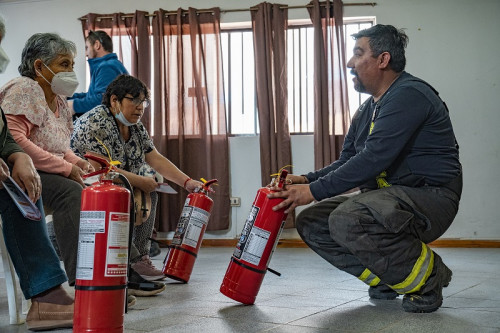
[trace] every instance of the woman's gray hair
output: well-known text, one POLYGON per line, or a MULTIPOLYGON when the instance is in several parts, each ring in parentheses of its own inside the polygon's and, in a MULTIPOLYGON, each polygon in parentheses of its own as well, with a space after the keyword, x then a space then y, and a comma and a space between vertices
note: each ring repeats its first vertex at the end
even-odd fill
POLYGON ((36 73, 34 67, 34 62, 38 59, 42 60, 43 63, 48 66, 60 55, 72 55, 74 58, 76 54, 76 44, 65 39, 54 33, 37 33, 30 37, 26 43, 22 52, 21 63, 18 69, 19 73, 23 76, 35 79, 36 77, 36 73))

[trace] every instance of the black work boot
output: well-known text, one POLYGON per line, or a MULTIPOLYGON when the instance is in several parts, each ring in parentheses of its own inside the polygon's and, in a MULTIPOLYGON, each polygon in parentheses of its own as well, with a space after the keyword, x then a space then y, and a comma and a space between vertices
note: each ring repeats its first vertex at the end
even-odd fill
POLYGON ((434 265, 433 270, 426 283, 419 292, 405 295, 402 304, 403 308, 406 312, 423 313, 428 313, 436 311, 441 306, 443 301, 442 292, 443 287, 447 287, 452 277, 452 271, 443 263, 441 258, 434 252, 434 265))
POLYGON ((370 298, 374 299, 389 300, 393 300, 395 299, 400 295, 392 289, 386 285, 382 284, 380 284, 376 286, 370 286, 369 290, 368 291, 370 298))

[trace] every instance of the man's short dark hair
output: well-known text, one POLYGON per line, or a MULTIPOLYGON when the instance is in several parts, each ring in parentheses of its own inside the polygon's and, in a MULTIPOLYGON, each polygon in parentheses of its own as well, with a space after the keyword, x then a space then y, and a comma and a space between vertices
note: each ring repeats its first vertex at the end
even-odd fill
POLYGON ((374 57, 378 57, 382 52, 388 52, 391 56, 389 65, 394 71, 398 73, 403 71, 406 64, 405 51, 408 41, 408 37, 403 30, 397 29, 391 25, 384 25, 378 24, 374 26, 360 31, 351 36, 356 40, 363 37, 367 37, 369 40, 369 44, 374 57))
POLYGON ((90 43, 92 45, 97 41, 99 41, 103 47, 105 51, 109 52, 113 52, 113 43, 111 37, 104 31, 100 30, 94 31, 90 30, 87 39, 90 43))

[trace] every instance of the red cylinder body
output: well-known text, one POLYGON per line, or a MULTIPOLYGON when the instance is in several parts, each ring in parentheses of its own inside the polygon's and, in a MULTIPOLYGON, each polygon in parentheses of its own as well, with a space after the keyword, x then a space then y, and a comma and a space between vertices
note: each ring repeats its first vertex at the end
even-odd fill
POLYGON ((233 254, 220 288, 221 293, 232 299, 245 304, 254 304, 272 255, 277 244, 286 219, 286 215, 283 209, 274 212, 271 208, 282 202, 285 199, 279 198, 270 199, 266 196, 273 191, 266 187, 259 189, 243 229, 238 243, 233 254))
POLYGON ((213 200, 203 191, 196 193, 190 193, 187 198, 176 229, 171 245, 164 261, 163 273, 168 277, 186 283, 189 281, 198 252, 207 226, 213 204, 213 200))
POLYGON ((74 323, 73 332, 123 332, 123 328, 126 294, 128 259, 128 246, 130 222, 130 193, 127 189, 112 184, 111 180, 104 180, 82 190, 77 271, 75 290, 74 323))

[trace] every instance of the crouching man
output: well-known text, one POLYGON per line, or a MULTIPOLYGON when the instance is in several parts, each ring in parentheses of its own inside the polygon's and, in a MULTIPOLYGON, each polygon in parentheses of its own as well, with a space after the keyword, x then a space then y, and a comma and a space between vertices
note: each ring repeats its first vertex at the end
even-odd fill
POLYGON ((427 244, 439 238, 450 226, 457 212, 462 189, 462 175, 458 150, 448 110, 435 89, 422 80, 405 72, 405 48, 409 39, 404 32, 389 25, 377 25, 352 35, 356 39, 353 56, 348 63, 356 90, 371 95, 354 116, 339 159, 327 167, 301 176, 289 174, 286 188, 269 196, 287 198, 274 209, 286 207, 289 212, 297 206, 308 204, 315 200, 319 202, 303 210, 297 218, 296 226, 299 233, 308 246, 331 264, 368 284, 370 298, 393 299, 403 293, 403 309, 408 312, 433 312, 442 305, 442 288, 449 284, 452 274, 439 255, 432 251, 427 244), (361 189, 360 194, 348 196, 340 194, 357 187, 361 189))

